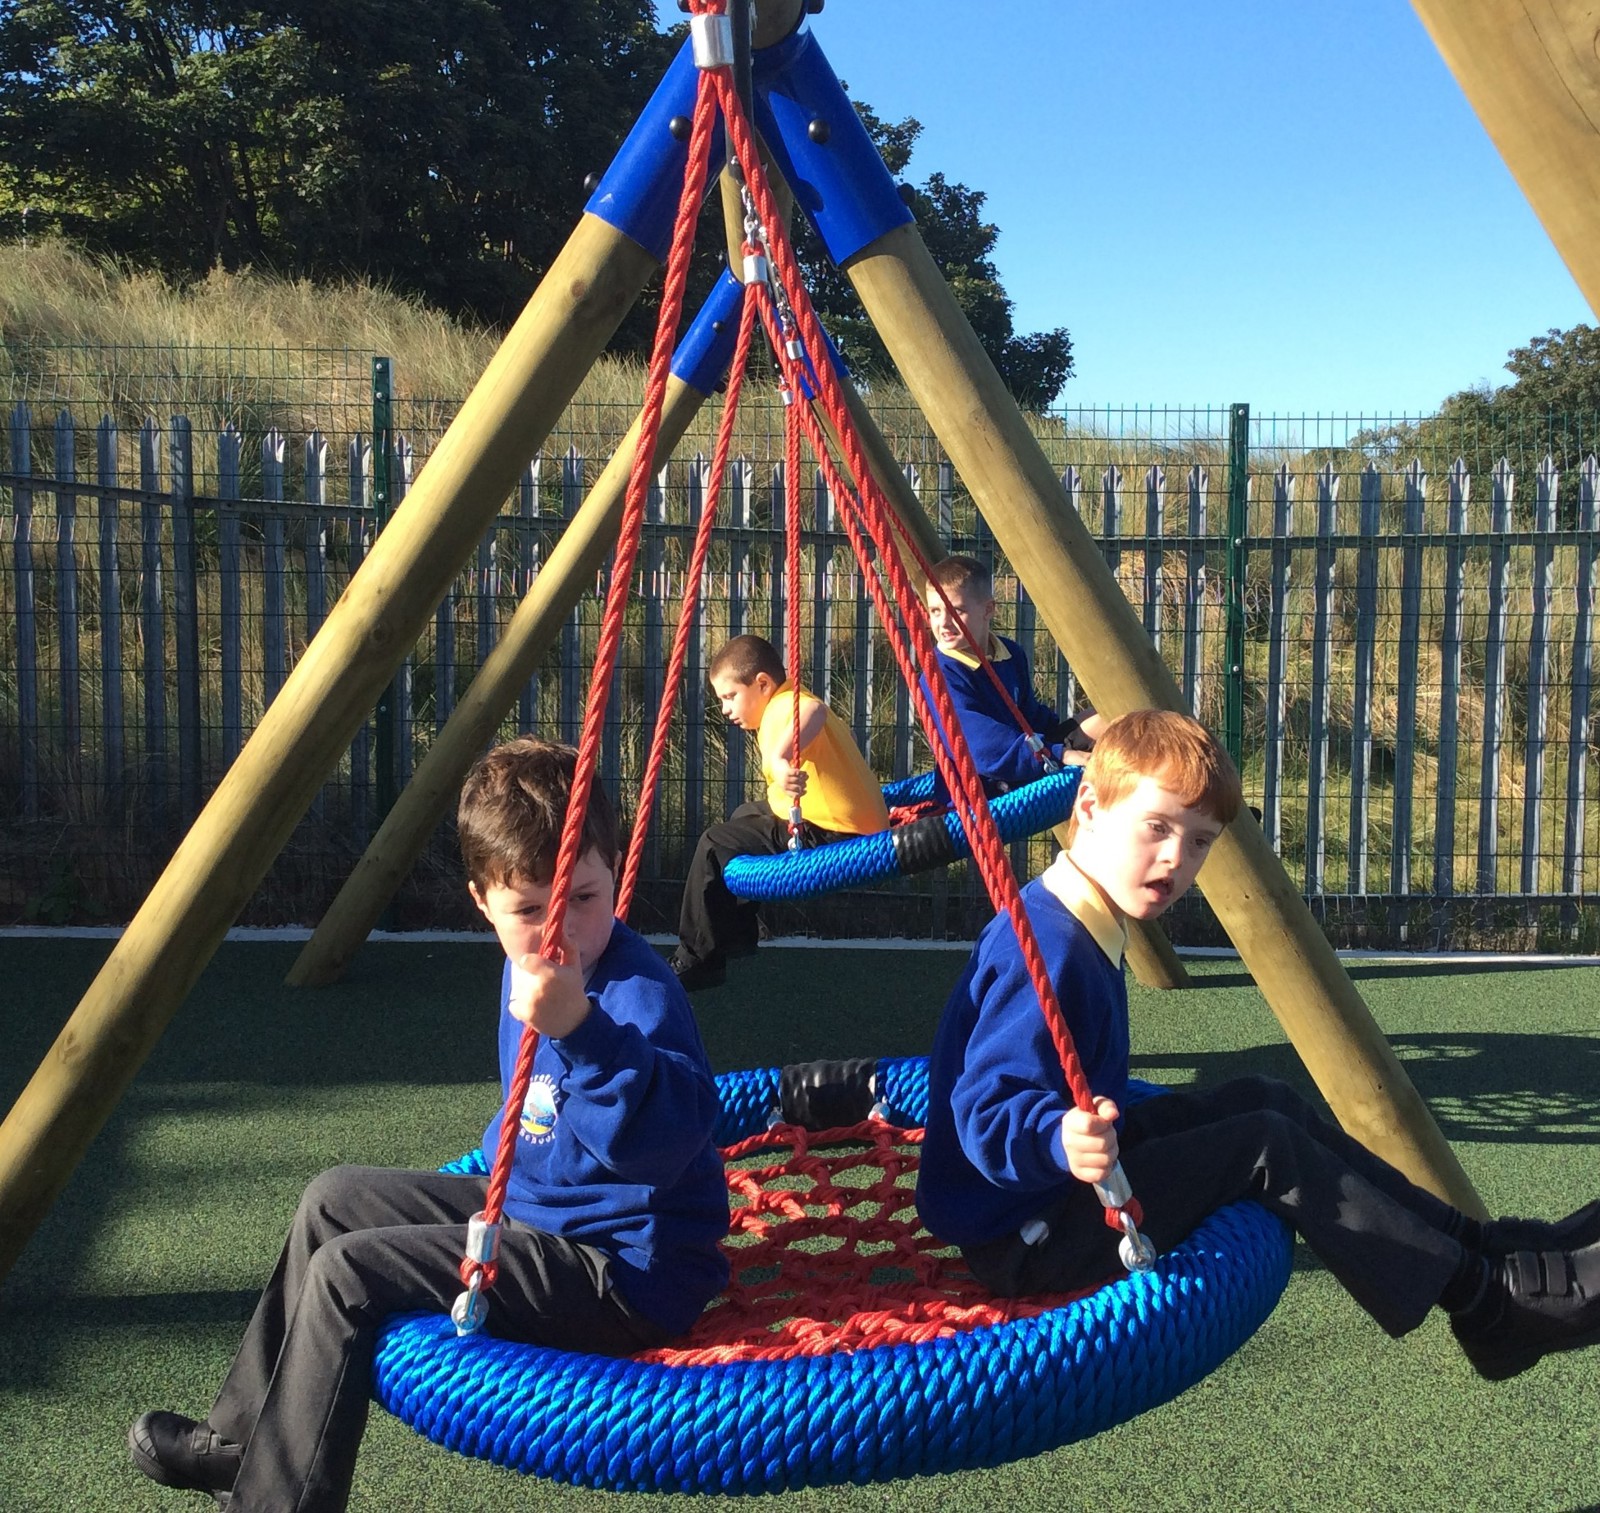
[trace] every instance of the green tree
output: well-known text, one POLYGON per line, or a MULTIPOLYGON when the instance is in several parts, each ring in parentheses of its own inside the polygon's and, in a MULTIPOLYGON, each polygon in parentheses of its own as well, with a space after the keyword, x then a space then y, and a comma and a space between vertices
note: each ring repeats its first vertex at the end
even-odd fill
POLYGON ((58 228, 83 245, 176 275, 252 264, 316 278, 360 273, 454 310, 502 323, 513 317, 564 240, 584 203, 583 178, 606 162, 652 87, 675 44, 654 31, 651 0, 428 0, 294 0, 266 5, 217 0, 0 0, 0 201, 29 206, 31 228, 58 228))
MULTIPOLYGON (((356 275, 375 279, 457 314, 509 324, 569 234, 585 201, 584 178, 607 163, 684 35, 655 31, 652 0, 269 0, 0 0, 0 224, 16 233, 25 206, 32 235, 57 230, 84 247, 180 278, 249 265, 313 279, 356 275)), ((1066 329, 1019 335, 991 256, 999 229, 983 218, 984 194, 934 173, 908 193, 927 244, 990 356, 1021 403, 1040 408, 1055 398, 1072 370, 1071 343, 1066 329)), ((820 312, 859 372, 888 371, 888 358, 852 290, 803 227, 799 244, 820 312)), ((922 129, 914 119, 886 123, 867 105, 856 106, 891 173, 903 173, 922 129)), ((704 288, 722 263, 720 217, 713 199, 703 223, 696 284, 704 288)), ((652 292, 622 326, 620 347, 647 347, 655 323, 652 292)))
MULTIPOLYGON (((1417 455, 1430 472, 1442 473, 1461 457, 1475 476, 1486 477, 1501 458, 1508 459, 1521 477, 1528 478, 1548 454, 1564 476, 1560 493, 1562 517, 1569 516, 1577 500, 1575 471, 1587 454, 1600 451, 1600 330, 1581 323, 1566 331, 1554 328, 1509 352, 1505 366, 1513 381, 1497 388, 1485 385, 1450 394, 1434 416, 1360 434, 1354 441, 1371 453, 1402 461, 1417 455)), ((1517 497, 1518 509, 1532 500, 1532 491, 1526 488, 1517 497)))

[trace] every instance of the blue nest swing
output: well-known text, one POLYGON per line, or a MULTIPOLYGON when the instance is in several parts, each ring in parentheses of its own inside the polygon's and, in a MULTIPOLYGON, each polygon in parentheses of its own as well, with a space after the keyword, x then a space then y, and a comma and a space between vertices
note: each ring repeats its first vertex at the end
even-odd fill
MULTIPOLYGON (((725 883, 736 896, 761 901, 801 898, 923 871, 966 857, 970 849, 959 818, 953 810, 931 814, 877 833, 776 855, 744 855, 729 859, 722 872, 725 883)), ((990 800, 989 807, 1003 842, 1019 841, 1065 821, 1070 814, 1083 768, 1070 765, 990 800)), ((884 801, 892 808, 929 801, 934 795, 934 775, 924 773, 883 786, 884 801)))
MULTIPOLYGON (((1275 1305, 1290 1275, 1291 1240, 1286 1227, 1256 1204, 1241 1201, 1215 1214, 1149 1272, 1125 1276, 1088 1295, 997 1324, 953 1328, 923 1342, 837 1350, 813 1344, 807 1354, 704 1365, 579 1355, 477 1335, 458 1339, 448 1317, 416 1314, 394 1320, 379 1340, 374 1393, 382 1406, 443 1447, 558 1481, 619 1491, 758 1493, 850 1482, 861 1483, 994 1465, 1080 1440, 1170 1399, 1209 1373, 1249 1337, 1275 1305)), ((778 1069, 727 1073, 717 1078, 723 1106, 716 1139, 726 1146, 764 1132, 779 1101, 778 1069)), ((911 1057, 878 1062, 877 1096, 894 1124, 921 1125, 928 1105, 926 1061, 911 1057)), ((481 1151, 449 1169, 485 1171, 481 1151)), ((939 1251, 940 1263, 964 1275, 960 1260, 939 1251)), ((893 1289, 885 1289, 880 1307, 895 1308, 893 1289)), ((739 1287, 740 1252, 729 1251, 739 1287)))

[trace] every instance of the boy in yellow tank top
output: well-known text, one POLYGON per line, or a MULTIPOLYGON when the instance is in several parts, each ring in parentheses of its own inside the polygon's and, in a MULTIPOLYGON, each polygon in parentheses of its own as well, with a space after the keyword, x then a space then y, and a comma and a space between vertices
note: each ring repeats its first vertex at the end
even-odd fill
POLYGON ((727 720, 755 734, 767 789, 765 799, 740 805, 726 821, 710 826, 699 839, 688 873, 680 911, 679 944, 670 962, 682 985, 690 991, 722 982, 728 956, 752 954, 759 939, 757 904, 734 896, 723 881, 723 865, 734 855, 780 853, 788 847, 791 805, 799 800, 802 844, 808 846, 887 829, 888 815, 877 780, 842 721, 820 699, 791 687, 778 649, 762 637, 747 635, 731 639, 712 659, 708 680, 727 720), (799 761, 795 763, 795 700, 799 703, 799 761))

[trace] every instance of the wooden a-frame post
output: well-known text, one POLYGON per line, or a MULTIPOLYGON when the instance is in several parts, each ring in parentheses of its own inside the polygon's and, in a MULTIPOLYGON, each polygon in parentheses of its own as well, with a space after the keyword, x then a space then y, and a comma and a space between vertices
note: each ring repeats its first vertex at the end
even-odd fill
POLYGON ((1592 309, 1600 313, 1600 79, 1600 16, 1592 4, 1559 0, 1414 0, 1412 5, 1592 309))
MULTIPOLYGON (((1096 707, 1109 718, 1141 706, 1186 710, 1183 696, 1067 498, 1048 460, 958 307, 915 229, 902 226, 847 261, 844 268, 901 374, 1096 707)), ((1256 822, 1246 812, 1218 839, 1201 878, 1204 893, 1331 1108, 1349 1133, 1422 1185, 1471 1213, 1484 1212, 1469 1180, 1256 822)))
MULTIPOLYGON (((616 541, 642 421, 637 417, 565 529, 494 647, 421 760, 358 863, 286 975, 289 985, 314 988, 339 980, 441 822, 454 808, 464 777, 524 688, 616 541)), ((709 396, 727 363, 725 358, 688 377, 669 374, 652 472, 664 465, 709 396)), ((725 300, 709 311, 711 319, 729 319, 725 300)), ((737 305, 730 317, 737 326, 737 305)))
POLYGON ((498 510, 528 457, 552 427, 657 263, 650 253, 600 219, 585 215, 394 516, 180 846, 0 1127, 0 1276, 9 1269, 266 872, 498 510))
MULTIPOLYGON (((0 1127, 0 1276, 9 1270, 411 646, 497 513, 519 472, 547 435, 660 260, 677 197, 668 166, 679 157, 673 122, 692 98, 696 74, 684 50, 655 96, 581 220, 407 496, 184 840, 0 1127)), ((758 33, 786 34, 798 24, 805 0, 762 0, 758 33)))

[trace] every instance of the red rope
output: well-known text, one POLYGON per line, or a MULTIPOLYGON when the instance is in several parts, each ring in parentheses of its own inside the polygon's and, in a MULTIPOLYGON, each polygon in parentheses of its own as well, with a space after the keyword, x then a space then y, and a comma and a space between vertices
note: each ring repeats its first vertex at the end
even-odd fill
MULTIPOLYGON (((787 581, 786 617, 787 669, 793 705, 791 763, 797 769, 800 763, 801 709, 800 693, 804 663, 801 653, 801 485, 800 410, 804 398, 792 371, 787 374, 782 387, 785 428, 785 569, 787 581)), ((791 847, 798 846, 800 831, 798 819, 799 801, 791 796, 789 829, 791 847)), ((814 550, 814 566, 821 547, 814 550)), ((771 298, 763 287, 763 299, 771 298)))
MULTIPOLYGON (((820 398, 855 478, 862 518, 909 634, 913 656, 905 656, 900 639, 890 636, 902 674, 914 692, 919 686, 918 666, 934 674, 926 680, 949 742, 954 784, 946 777, 973 855, 993 902, 1009 916, 1072 1096, 1079 1108, 1092 1113, 1095 1105, 997 831, 944 679, 937 675, 936 647, 893 542, 892 511, 873 479, 837 379, 826 358, 827 346, 805 288, 729 70, 711 71, 727 130, 768 238, 771 258, 795 315, 806 350, 822 358, 814 363, 820 398)), ((791 382, 798 383, 797 365, 775 341, 779 359, 791 368, 791 382)), ((940 743, 936 730, 923 721, 937 759, 940 743)), ((919 699, 919 715, 927 706, 919 699)))
POLYGON ((972 1277, 957 1252, 928 1234, 917 1217, 914 1191, 923 1132, 870 1121, 850 1128, 812 1134, 794 1125, 781 1125, 724 1150, 732 1223, 723 1247, 731 1269, 730 1283, 679 1343, 638 1354, 636 1360, 683 1366, 812 1356, 899 1344, 916 1344, 1043 1313, 1090 1291, 1008 1299, 996 1297, 972 1277))
MULTIPOLYGON (((880 493, 875 539, 880 567, 890 579, 900 611, 899 618, 871 567, 871 558, 849 504, 863 498, 838 475, 819 423, 809 409, 804 416, 813 446, 830 487, 848 507, 841 514, 901 672, 908 685, 939 769, 953 798, 990 898, 1010 916, 1068 1083, 1078 1106, 1093 1110, 1093 1100, 1017 888, 944 681, 937 673, 927 680, 946 730, 953 732, 948 752, 940 740, 916 670, 918 657, 924 666, 935 667, 931 635, 882 517, 889 510, 880 493), (908 646, 902 620, 916 645, 908 646)), ((768 301, 763 301, 763 316, 771 340, 777 327, 768 301)), ((877 489, 868 473, 869 489, 877 489)))
MULTIPOLYGON (((708 176, 709 147, 716 110, 714 75, 701 73, 687 162, 665 277, 637 445, 625 497, 624 515, 614 556, 577 759, 539 953, 552 961, 560 961, 571 875, 579 858, 583 825, 597 765, 605 713, 623 630, 659 433, 665 390, 682 309, 695 227, 708 176)), ((502 1117, 502 1127, 489 1182, 483 1217, 492 1225, 501 1217, 520 1120, 539 1037, 531 1023, 525 1028, 502 1117)), ((483 1286, 493 1285, 496 1265, 466 1258, 460 1267, 464 1283, 481 1276, 483 1286)))
POLYGON ((683 681, 689 644, 698 609, 703 577, 719 507, 746 366, 755 326, 756 305, 753 285, 745 286, 740 325, 711 466, 711 486, 696 533, 651 746, 623 874, 616 901, 616 916, 626 921, 642 863, 644 844, 651 822, 668 744, 671 721, 683 681))

